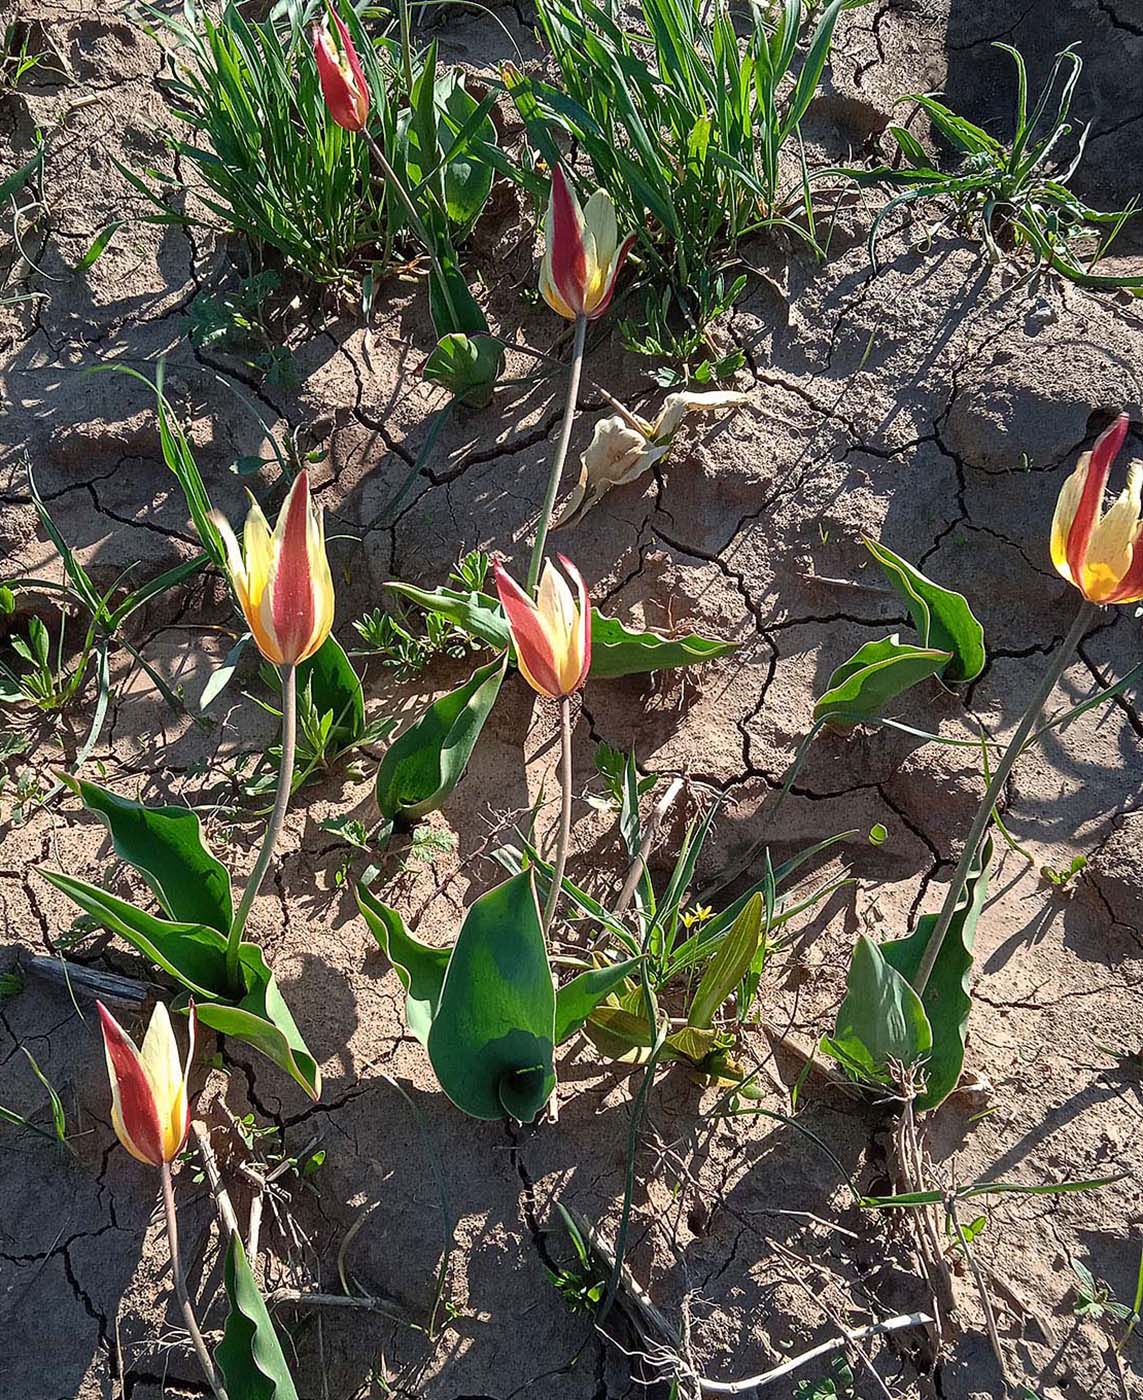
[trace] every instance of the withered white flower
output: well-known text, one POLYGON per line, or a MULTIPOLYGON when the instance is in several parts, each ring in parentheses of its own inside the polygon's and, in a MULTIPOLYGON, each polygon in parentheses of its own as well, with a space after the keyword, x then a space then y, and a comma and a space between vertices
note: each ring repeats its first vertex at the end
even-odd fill
POLYGON ((746 394, 727 390, 695 393, 681 392, 668 395, 654 424, 634 414, 612 414, 598 421, 590 443, 582 455, 580 477, 553 528, 561 528, 578 523, 612 488, 633 482, 646 473, 668 452, 687 413, 694 411, 713 411, 737 406, 746 401, 746 394))

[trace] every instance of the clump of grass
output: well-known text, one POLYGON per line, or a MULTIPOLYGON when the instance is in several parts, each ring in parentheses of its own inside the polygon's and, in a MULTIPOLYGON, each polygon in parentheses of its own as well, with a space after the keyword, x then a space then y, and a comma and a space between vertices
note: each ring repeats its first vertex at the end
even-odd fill
POLYGON ((587 156, 595 182, 612 196, 622 229, 635 228, 647 291, 640 332, 627 331, 631 347, 652 354, 692 354, 707 325, 740 296, 745 280, 727 280, 739 241, 758 230, 780 228, 818 248, 799 128, 817 88, 845 0, 830 0, 800 52, 806 15, 801 0, 789 0, 733 17, 728 6, 709 7, 700 0, 641 0, 631 24, 594 0, 537 0, 537 19, 560 72, 559 87, 508 71, 508 86, 536 151, 550 166, 559 158, 559 137, 571 138, 587 156), (800 171, 791 183, 790 164, 800 171))
POLYGON ((1136 213, 1138 200, 1117 211, 1101 211, 1088 206, 1069 187, 1084 155, 1090 124, 1080 131, 1077 146, 1067 164, 1061 164, 1061 151, 1075 128, 1069 113, 1083 64, 1079 54, 1069 47, 1058 54, 1046 83, 1030 110, 1026 67, 1021 53, 1009 44, 993 45, 1011 56, 1016 72, 1015 130, 1007 144, 928 94, 909 97, 928 117, 934 129, 963 158, 954 170, 943 169, 910 131, 899 125, 889 129, 897 148, 895 163, 870 170, 844 172, 863 184, 880 183, 903 188, 880 209, 869 234, 870 257, 876 267, 877 240, 885 219, 895 210, 934 198, 951 202, 958 225, 981 239, 995 263, 1011 252, 1029 252, 1034 257, 1033 273, 1046 265, 1079 285, 1100 288, 1124 288, 1143 296, 1143 276, 1113 276, 1096 270, 1127 221, 1136 213))

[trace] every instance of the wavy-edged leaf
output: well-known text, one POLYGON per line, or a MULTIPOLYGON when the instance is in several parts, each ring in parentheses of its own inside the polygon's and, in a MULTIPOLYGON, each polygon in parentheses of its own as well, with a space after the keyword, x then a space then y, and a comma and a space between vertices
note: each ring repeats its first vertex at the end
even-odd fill
POLYGON ((855 947, 847 979, 847 994, 839 1008, 833 1036, 822 1040, 822 1048, 839 1062, 849 1075, 866 1083, 889 1083, 888 1063, 893 1060, 910 1067, 925 1059, 932 1049, 933 1037, 921 1000, 905 978, 887 962, 880 949, 867 935, 860 936, 855 947))
MULTIPOLYGON (((936 1108, 955 1088, 963 1066, 967 1025, 972 1003, 968 989, 976 927, 987 896, 989 872, 993 855, 993 841, 987 837, 970 871, 964 894, 958 903, 921 999, 932 1031, 933 1044, 927 1060, 925 1092, 917 1097, 917 1106, 922 1109, 936 1108)), ((915 976, 939 915, 926 913, 918 921, 915 931, 905 938, 880 944, 886 962, 910 983, 915 976)))
POLYGON ((585 1033, 602 1056, 618 1063, 643 1064, 650 1057, 652 1046, 652 1034, 645 1015, 615 1004, 601 1004, 583 1025, 585 1033))
POLYGON ((398 581, 389 581, 384 586, 412 602, 423 610, 436 613, 453 623, 457 628, 499 650, 509 647, 511 640, 507 621, 497 600, 481 593, 474 592, 464 593, 442 587, 429 591, 398 581))
POLYGON ((553 1066, 555 995, 531 872, 523 872, 482 895, 468 910, 449 963, 428 1041, 428 1055, 442 1087, 454 1104, 473 1117, 492 1120, 508 1114, 523 1122, 531 1121, 547 1102, 556 1084, 553 1066))
POLYGON ((702 663, 733 653, 737 648, 737 643, 704 637, 693 633, 671 639, 654 632, 633 630, 617 619, 604 616, 592 610, 592 652, 590 677, 597 680, 637 674, 645 674, 702 663))
POLYGON ((299 694, 308 687, 317 715, 332 714, 331 740, 342 748, 354 744, 361 736, 365 728, 365 708, 362 684, 341 644, 330 634, 316 653, 299 666, 296 679, 299 694))
POLYGON ((463 685, 436 700, 390 745, 382 759, 376 779, 377 803, 384 817, 414 820, 440 808, 462 777, 474 747, 498 695, 507 667, 507 654, 476 670, 463 685))
POLYGON ((223 1339, 214 1354, 230 1400, 299 1400, 278 1336, 250 1268, 239 1234, 231 1234, 225 1265, 224 1280, 229 1308, 223 1339))
POLYGON ((238 1004, 220 1001, 213 1001, 197 1005, 198 1021, 218 1032, 241 1040, 259 1050, 292 1077, 315 1102, 321 1096, 321 1070, 306 1046, 261 949, 252 943, 242 943, 240 950, 240 960, 247 991, 238 1004))
POLYGON ((392 964, 406 992, 406 1022, 411 1033, 425 1046, 437 1008, 451 952, 450 948, 426 944, 409 933, 399 912, 382 902, 365 886, 359 882, 355 891, 358 907, 380 948, 392 964))
POLYGON ((198 998, 213 999, 226 994, 225 940, 217 930, 200 923, 183 923, 161 919, 84 881, 60 872, 43 870, 44 878, 67 895, 83 910, 107 929, 120 935, 147 958, 178 981, 198 998))
POLYGON ((876 716, 891 701, 924 679, 940 673, 950 661, 951 652, 902 644, 897 634, 878 641, 867 643, 831 675, 826 691, 814 704, 814 720, 833 717, 841 722, 855 724, 876 716))
POLYGON ((65 782, 81 799, 87 809, 97 815, 109 829, 116 854, 144 877, 168 917, 180 923, 202 923, 225 935, 229 929, 233 914, 230 876, 225 866, 204 847, 198 814, 185 807, 150 807, 87 781, 65 777, 65 782))
POLYGON ((604 999, 620 988, 628 977, 634 975, 639 965, 639 959, 630 959, 620 963, 584 971, 559 988, 556 997, 555 1026, 555 1043, 562 1044, 581 1028, 589 1017, 604 999))
POLYGON ((960 683, 973 680, 982 673, 986 659, 983 628, 962 594, 936 584, 913 566, 879 542, 866 538, 864 543, 881 567, 888 581, 905 602, 924 647, 952 652, 952 658, 942 673, 943 680, 960 683))

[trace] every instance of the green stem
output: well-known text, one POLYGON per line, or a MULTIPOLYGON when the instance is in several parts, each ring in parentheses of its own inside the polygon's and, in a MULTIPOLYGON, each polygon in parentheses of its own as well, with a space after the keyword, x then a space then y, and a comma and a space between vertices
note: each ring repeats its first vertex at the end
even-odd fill
POLYGON ((235 996, 242 996, 244 989, 240 966, 239 953, 242 936, 254 899, 263 881, 284 822, 290 799, 295 760, 297 720, 296 687, 296 666, 288 664, 280 668, 282 691, 281 755, 275 804, 267 825, 258 859, 247 883, 229 933, 226 957, 227 980, 235 996))
POLYGON ((429 258, 449 315, 451 331, 460 331, 461 327, 435 243, 408 192, 402 184, 376 139, 365 129, 362 133, 386 181, 398 199, 406 213, 414 232, 429 258))
POLYGON ((527 580, 527 592, 534 593, 538 580, 555 503, 567 455, 576 409, 586 336, 587 318, 582 314, 576 318, 574 343, 561 434, 553 461, 532 553, 527 580))
POLYGON ((199 1329, 187 1288, 179 1249, 177 1219, 170 1164, 164 1161, 161 1166, 162 1195, 174 1286, 185 1324, 201 1367, 217 1400, 228 1400, 227 1394, 220 1382, 208 1349, 199 1329))
POLYGON ((542 918, 542 929, 546 938, 552 922, 561 890, 570 840, 572 789, 571 701, 569 695, 560 698, 561 760, 560 770, 561 792, 561 822, 555 860, 553 866, 551 882, 542 918))
POLYGON ((399 14, 400 42, 408 100, 412 106, 412 91, 414 83, 411 47, 409 5, 407 0, 399 0, 398 10, 399 14))
POLYGON ((1071 628, 1057 651, 1032 700, 991 778, 966 841, 939 916, 912 984, 919 996, 924 992, 974 863, 981 843, 1008 778, 1038 719, 1041 711, 1064 673, 1095 614, 1095 606, 1085 599, 1081 604, 1071 628))

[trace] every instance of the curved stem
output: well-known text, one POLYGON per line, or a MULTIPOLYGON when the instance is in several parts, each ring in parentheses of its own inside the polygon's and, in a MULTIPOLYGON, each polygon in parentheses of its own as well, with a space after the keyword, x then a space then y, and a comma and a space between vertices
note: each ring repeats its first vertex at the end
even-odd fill
POLYGON ((208 1349, 199 1329, 187 1288, 179 1249, 177 1219, 170 1163, 164 1162, 161 1166, 161 1176, 164 1210, 175 1291, 181 1308, 185 1325, 202 1369, 215 1396, 220 1400, 228 1400, 227 1394, 220 1382, 208 1349))
POLYGON ((281 667, 282 695, 281 755, 275 804, 267 825, 258 859, 248 881, 229 932, 226 958, 227 980, 234 994, 239 997, 244 990, 239 961, 239 953, 242 936, 253 902, 265 876, 286 816, 291 792, 295 759, 297 719, 296 690, 296 666, 288 664, 281 667))
POLYGON ((1070 630, 1058 649, 1031 702, 997 766, 983 798, 947 892, 946 897, 912 984, 919 996, 924 992, 981 844, 1007 780, 1037 721, 1041 711, 1069 664, 1095 613, 1095 606, 1084 599, 1070 630))
POLYGON ((527 580, 527 592, 534 593, 538 580, 556 498, 566 459, 575 416, 585 343, 587 323, 586 317, 581 315, 576 318, 574 343, 561 433, 552 465, 532 553, 527 580))
POLYGON ((542 918, 542 928, 545 938, 552 922, 561 890, 570 840, 572 794, 571 701, 569 695, 560 698, 561 760, 560 770, 561 792, 561 822, 551 882, 542 918))

